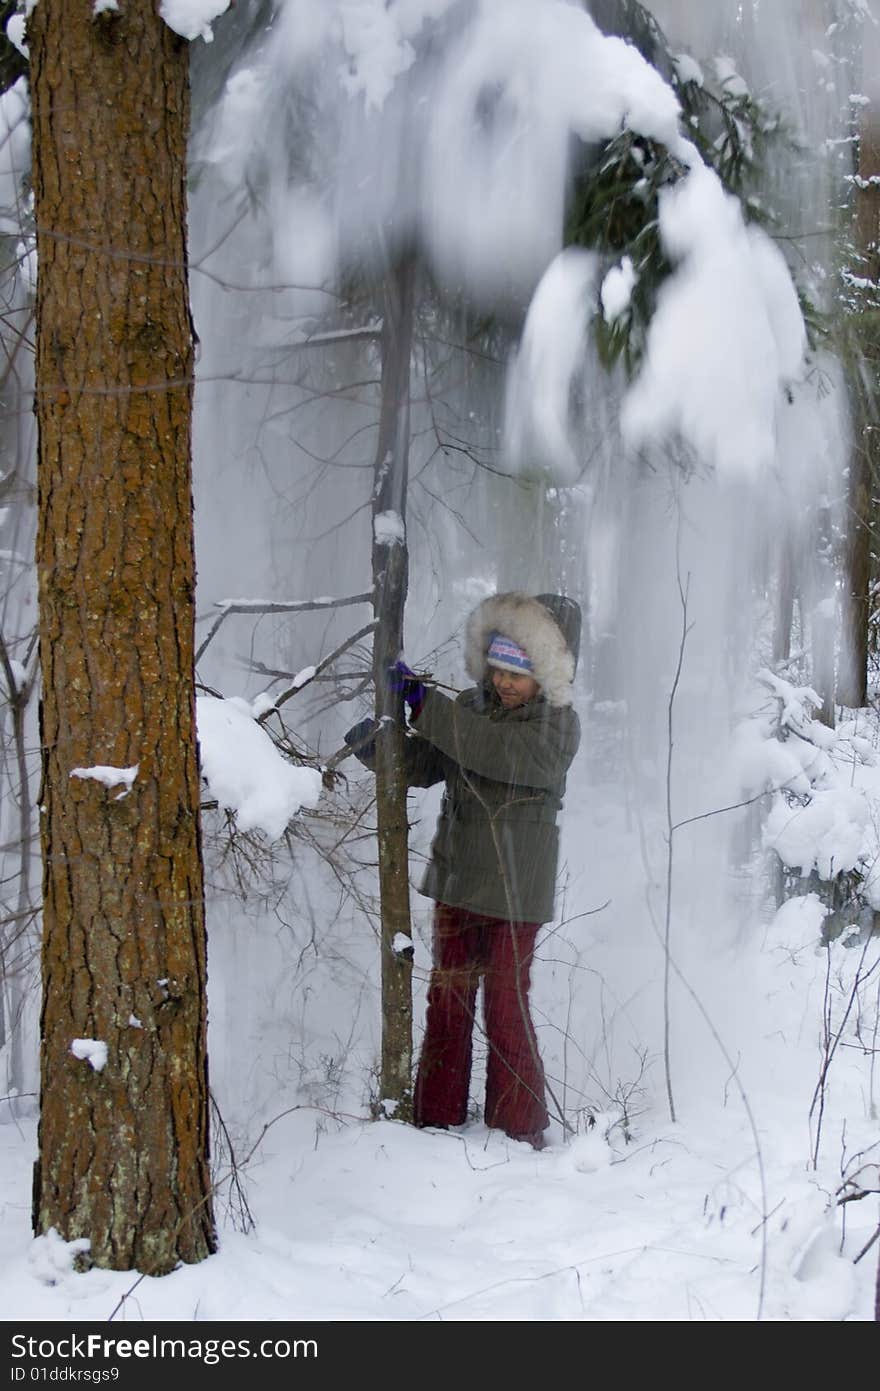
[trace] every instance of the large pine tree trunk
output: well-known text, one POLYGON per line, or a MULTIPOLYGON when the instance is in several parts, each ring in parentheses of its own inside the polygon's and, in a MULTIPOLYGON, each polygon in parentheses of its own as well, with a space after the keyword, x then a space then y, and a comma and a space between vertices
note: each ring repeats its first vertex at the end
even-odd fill
POLYGON ((373 539, 372 558, 376 628, 374 643, 375 713, 381 724, 376 743, 376 784, 381 923, 382 1041, 381 1054, 380 1100, 386 1112, 402 1120, 411 1120, 412 1027, 412 954, 408 864, 407 786, 403 770, 402 701, 387 690, 384 671, 399 658, 403 643, 403 620, 408 581, 408 553, 405 535, 410 419, 410 369, 413 317, 415 262, 408 256, 389 271, 385 282, 382 345, 382 396, 373 499, 373 539))
POLYGON ((185 145, 188 120, 187 46, 160 20, 156 0, 127 0, 117 11, 94 16, 92 0, 40 0, 29 21, 33 115, 33 164, 39 271, 37 306, 38 530, 43 780, 40 811, 44 872, 43 1000, 41 1038, 41 1116, 34 1198, 34 1229, 91 1240, 90 1259, 100 1265, 159 1274, 208 1255, 214 1244, 207 1157, 206 964, 193 686, 194 572, 190 458, 193 349, 186 271, 185 145), (130 792, 73 773, 96 765, 137 769, 130 792), (107 1045, 103 1069, 74 1054, 74 1039, 107 1045))

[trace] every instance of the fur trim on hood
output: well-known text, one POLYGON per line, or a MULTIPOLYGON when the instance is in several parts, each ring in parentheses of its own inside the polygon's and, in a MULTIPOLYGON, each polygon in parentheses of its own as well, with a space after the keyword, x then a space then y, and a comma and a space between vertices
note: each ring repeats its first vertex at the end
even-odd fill
POLYGON ((532 663, 535 678, 549 704, 556 706, 569 706, 572 702, 572 684, 575 670, 578 635, 574 635, 576 649, 573 653, 565 635, 547 606, 546 601, 557 596, 531 596, 518 592, 507 592, 491 596, 479 604, 467 621, 465 637, 465 665, 469 675, 477 684, 486 681, 486 654, 493 632, 500 632, 525 649, 532 663))

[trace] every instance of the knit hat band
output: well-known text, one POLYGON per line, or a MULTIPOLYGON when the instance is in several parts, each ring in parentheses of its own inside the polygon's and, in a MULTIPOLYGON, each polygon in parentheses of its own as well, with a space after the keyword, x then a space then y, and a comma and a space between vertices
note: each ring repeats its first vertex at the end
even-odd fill
POLYGON ((498 632, 493 632, 491 638, 486 657, 487 664, 500 669, 525 674, 531 675, 533 671, 533 665, 526 651, 517 644, 510 638, 498 632))

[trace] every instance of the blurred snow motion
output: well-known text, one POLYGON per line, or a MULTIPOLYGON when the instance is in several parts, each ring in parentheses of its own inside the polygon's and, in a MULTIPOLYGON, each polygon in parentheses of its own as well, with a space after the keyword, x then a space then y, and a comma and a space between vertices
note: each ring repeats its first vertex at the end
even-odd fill
POLYGON ((232 74, 206 154, 234 182, 258 163, 268 181, 277 274, 303 286, 333 283, 348 265, 385 266, 399 249, 415 242, 440 282, 479 310, 520 315, 531 300, 521 352, 512 360, 503 467, 568 485, 583 471, 587 450, 568 401, 584 371, 592 316, 601 310, 598 285, 584 280, 585 261, 567 250, 559 264, 572 141, 602 143, 626 130, 662 143, 688 172, 661 199, 661 239, 675 272, 663 291, 640 376, 623 399, 623 440, 630 449, 649 450, 678 440, 721 474, 759 480, 773 461, 776 417, 784 386, 800 374, 806 337, 796 295, 783 257, 762 230, 745 226, 739 206, 681 133, 677 95, 633 45, 601 33, 587 11, 564 0, 414 0, 392 6, 348 0, 285 0, 267 45, 232 74), (313 154, 290 148, 294 109, 308 125, 313 154))
POLYGON ((696 161, 687 176, 677 185, 661 193, 660 230, 664 248, 677 269, 660 291, 660 301, 649 330, 645 365, 623 404, 623 436, 632 447, 646 447, 678 436, 723 477, 762 483, 777 460, 778 412, 788 404, 782 390, 802 375, 806 345, 805 326, 792 280, 782 253, 760 228, 745 225, 738 202, 724 191, 715 173, 696 161))
POLYGON ((514 471, 528 473, 545 472, 558 482, 570 484, 576 482, 582 470, 582 449, 573 429, 571 398, 585 369, 588 321, 593 311, 600 261, 594 253, 569 247, 556 256, 544 274, 530 302, 519 348, 514 354, 508 375, 505 426, 508 462, 514 471))

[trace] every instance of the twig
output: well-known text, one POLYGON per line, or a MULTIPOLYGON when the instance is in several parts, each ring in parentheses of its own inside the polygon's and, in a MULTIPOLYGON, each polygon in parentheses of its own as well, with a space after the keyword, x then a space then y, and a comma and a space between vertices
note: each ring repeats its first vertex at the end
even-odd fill
POLYGON ((880 1237, 880 1225, 879 1225, 868 1241, 853 1259, 853 1264, 857 1264, 871 1249, 880 1237))
POLYGON ((108 1317, 107 1321, 111 1322, 123 1307, 126 1301, 143 1280, 146 1278, 146 1274, 140 1274, 130 1287, 124 1291, 116 1305, 108 1317))
POLYGON ((835 1034, 831 1034, 830 965, 831 942, 826 945, 827 960, 826 965, 825 996, 823 1004, 824 1046, 824 1057, 810 1106, 808 1119, 812 1120, 818 1101, 819 1109, 815 1141, 812 1154, 813 1168, 817 1167, 821 1138, 827 1077, 837 1049, 840 1045, 845 1026, 861 989, 874 973, 880 964, 880 957, 863 973, 866 955, 873 939, 869 936, 865 941, 854 977, 853 986, 840 1024, 835 1034))
POLYGON ((256 1223, 248 1204, 247 1197, 240 1176, 240 1171, 231 1137, 213 1092, 209 1090, 209 1099, 216 1123, 222 1136, 229 1154, 230 1184, 234 1194, 234 1201, 237 1203, 242 1232, 247 1233, 256 1229, 256 1223))
POLYGON ((293 685, 277 697, 272 707, 264 712, 259 718, 257 722, 262 723, 281 705, 304 689, 345 652, 375 629, 378 620, 373 619, 362 627, 342 643, 316 666, 311 676, 299 684, 293 685))
POLYGON ((667 706, 667 759, 666 782, 667 844, 666 891, 664 937, 664 974, 663 995, 664 1017, 664 1063, 667 1095, 672 1123, 676 1121, 675 1107, 671 1079, 670 1050, 670 1013, 669 1006, 672 893, 674 850, 674 826, 672 811, 673 721, 674 704, 681 675, 687 638, 693 625, 687 623, 687 609, 690 573, 682 587, 677 555, 676 560, 676 576, 682 608, 682 629, 677 664, 667 706))
POLYGON ((283 350, 284 356, 304 348, 334 346, 342 342, 363 340, 375 342, 381 340, 382 322, 380 320, 372 324, 356 328, 330 330, 308 336, 284 345, 283 350))
MULTIPOLYGON (((691 999, 705 1023, 722 1056, 730 1067, 732 1079, 742 1102, 754 1144, 761 1196, 761 1211, 767 1214, 767 1186, 763 1155, 757 1123, 744 1086, 739 1076, 738 1068, 698 994, 671 955, 668 938, 665 944, 665 956, 669 967, 691 999)), ((756 1320, 760 1322, 763 1314, 766 1287, 768 1254, 767 1225, 765 1220, 761 1225, 761 1246, 760 1279, 756 1320)), ((656 919, 650 893, 651 873, 641 814, 638 821, 641 849, 648 882, 646 889, 646 904, 652 925, 658 939, 663 941, 659 924, 656 919)), ((683 596, 679 581, 679 592, 683 596)))

